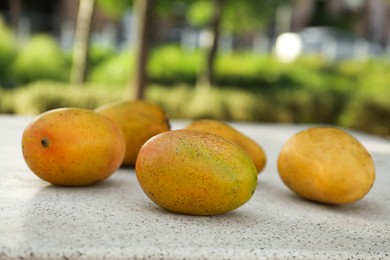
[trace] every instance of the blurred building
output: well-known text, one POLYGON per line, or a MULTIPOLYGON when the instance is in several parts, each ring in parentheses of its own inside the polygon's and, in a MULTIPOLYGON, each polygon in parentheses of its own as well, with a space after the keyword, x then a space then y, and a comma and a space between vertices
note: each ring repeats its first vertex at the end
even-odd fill
POLYGON ((327 25, 333 22, 334 26, 341 25, 344 21, 343 26, 349 26, 348 30, 352 31, 356 35, 366 38, 368 41, 380 44, 383 48, 389 44, 390 36, 390 6, 389 1, 383 0, 338 0, 318 1, 308 0, 295 0, 292 8, 291 31, 296 32, 300 31, 309 26, 319 26, 318 21, 321 19, 315 19, 320 16, 323 22, 329 21, 327 25), (349 19, 350 23, 346 22, 346 19, 349 19))
POLYGON ((276 16, 276 29, 278 36, 275 46, 278 54, 292 60, 301 53, 320 53, 331 60, 339 60, 351 58, 361 58, 390 56, 390 2, 383 0, 330 0, 328 1, 296 0, 292 6, 285 6, 281 7, 276 16))

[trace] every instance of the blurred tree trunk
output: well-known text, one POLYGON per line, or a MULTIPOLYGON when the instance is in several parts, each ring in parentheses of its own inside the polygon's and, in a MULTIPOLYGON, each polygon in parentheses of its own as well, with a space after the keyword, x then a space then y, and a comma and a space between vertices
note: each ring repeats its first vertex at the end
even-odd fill
POLYGON ((379 0, 375 1, 368 1, 368 34, 368 39, 375 43, 381 44, 384 48, 385 36, 385 28, 384 30, 385 25, 386 9, 385 4, 383 0, 379 0))
POLYGON ((75 36, 73 51, 73 62, 71 70, 70 81, 71 84, 80 84, 84 83, 87 66, 87 60, 89 40, 90 35, 92 18, 95 4, 95 0, 80 0, 78 14, 75 36))
POLYGON ((315 2, 311 0, 295 0, 293 4, 292 24, 291 28, 293 32, 297 32, 301 30, 306 27, 309 23, 309 22, 314 10, 314 6, 315 2))
POLYGON ((138 34, 136 46, 136 69, 134 79, 131 83, 130 89, 134 89, 133 97, 136 99, 144 99, 144 96, 148 81, 147 66, 147 62, 150 48, 151 36, 151 32, 153 28, 153 10, 154 0, 137 0, 136 4, 138 19, 138 34))
POLYGON ((220 36, 220 27, 222 14, 222 10, 224 2, 224 0, 213 0, 214 10, 210 28, 211 30, 211 41, 206 50, 206 61, 204 67, 202 69, 198 79, 197 86, 200 87, 210 87, 214 80, 214 75, 215 73, 214 66, 218 50, 218 43, 220 36))
POLYGON ((22 6, 22 4, 20 0, 9 0, 10 18, 11 21, 10 21, 12 28, 16 29, 18 25, 18 20, 19 22, 22 6))

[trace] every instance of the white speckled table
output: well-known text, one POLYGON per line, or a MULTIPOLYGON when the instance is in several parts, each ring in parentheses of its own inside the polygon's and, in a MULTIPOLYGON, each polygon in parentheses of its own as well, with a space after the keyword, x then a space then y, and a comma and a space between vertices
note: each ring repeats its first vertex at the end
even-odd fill
MULTIPOLYGON (((0 259, 137 259, 278 259, 289 258, 302 259, 390 259, 390 142, 381 138, 352 132, 373 155, 377 169, 376 181, 370 193, 362 200, 354 204, 341 206, 331 206, 314 203, 301 199, 288 190, 280 180, 276 168, 276 159, 283 144, 288 138, 306 126, 263 124, 233 124, 239 129, 260 143, 268 154, 268 165, 260 176, 257 191, 249 202, 240 208, 227 214, 209 217, 186 216, 166 212, 150 201, 141 190, 132 169, 121 169, 106 181, 91 187, 69 188, 52 186, 37 178, 27 167, 23 160, 20 145, 21 132, 32 118, 0 116, 0 259)), ((186 122, 181 121, 172 121, 173 128, 182 128, 186 122)))

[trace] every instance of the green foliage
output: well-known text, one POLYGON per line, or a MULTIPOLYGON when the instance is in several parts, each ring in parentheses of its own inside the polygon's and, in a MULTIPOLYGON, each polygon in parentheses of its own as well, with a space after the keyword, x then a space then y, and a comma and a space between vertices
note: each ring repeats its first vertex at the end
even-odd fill
POLYGON ((23 86, 18 88, 5 91, 3 89, 5 96, 1 95, 0 112, 5 113, 10 113, 26 115, 35 115, 53 109, 63 107, 76 107, 92 109, 104 104, 114 101, 120 100, 124 98, 125 89, 111 89, 107 87, 85 86, 69 86, 65 83, 46 81, 37 81, 37 82, 23 86))
POLYGON ((36 35, 32 37, 20 51, 13 65, 13 75, 18 83, 25 83, 42 79, 51 80, 66 81, 69 76, 69 64, 66 64, 66 60, 65 56, 61 51, 56 41, 51 37, 47 35, 36 35))
POLYGON ((193 97, 194 88, 181 84, 168 87, 160 85, 152 85, 148 87, 145 94, 146 99, 163 107, 164 107, 170 118, 188 118, 187 110, 187 105, 193 97))
POLYGON ((204 0, 198 0, 191 4, 188 9, 186 16, 189 23, 194 26, 198 26, 201 27, 205 26, 209 24, 212 18, 213 12, 213 3, 212 1, 204 0))
POLYGON ((227 88, 223 89, 217 88, 195 88, 189 85, 177 85, 169 87, 160 85, 151 85, 147 90, 146 95, 146 99, 163 107, 167 112, 170 118, 192 119, 197 118, 210 118, 240 121, 256 121, 257 110, 262 107, 261 97, 247 91, 236 88, 227 88))
MULTIPOLYGON (((235 34, 241 34, 258 30, 264 28, 267 22, 269 22, 274 15, 277 7, 290 1, 284 0, 268 0, 264 1, 242 0, 238 1, 234 0, 224 0, 223 3, 221 22, 221 27, 222 31, 231 32, 235 34)), ((201 27, 207 26, 210 22, 212 18, 214 9, 214 2, 207 0, 199 0, 191 2, 193 3, 189 6, 186 14, 187 20, 191 25, 201 27)))
POLYGON ((100 10, 110 17, 114 19, 118 19, 119 20, 124 14, 127 11, 133 6, 133 0, 114 0, 116 1, 108 0, 96 0, 96 4, 99 9, 100 10))
POLYGON ((389 85, 390 77, 390 61, 383 59, 378 59, 374 60, 346 61, 337 65, 337 74, 333 82, 339 81, 338 88, 346 92, 345 104, 340 113, 338 113, 338 119, 337 123, 346 127, 381 135, 385 135, 390 136, 390 89, 389 85))
MULTIPOLYGON (((270 55, 262 55, 244 51, 235 53, 219 53, 216 64, 216 85, 209 88, 199 88, 194 86, 203 55, 200 51, 183 50, 176 46, 165 46, 152 50, 148 66, 152 84, 146 89, 146 99, 161 105, 167 110, 171 118, 200 118, 204 117, 235 121, 277 122, 333 124, 383 135, 390 135, 390 97, 389 79, 390 63, 386 60, 363 60, 345 61, 338 63, 329 63, 323 57, 315 56, 303 57, 290 64, 281 63, 270 55)), ((93 66, 89 76, 89 83, 85 86, 69 86, 65 83, 44 81, 30 82, 21 87, 12 89, 0 88, 0 113, 35 114, 58 107, 69 106, 92 108, 111 101, 125 98, 127 94, 124 88, 127 84, 133 70, 134 56, 131 51, 116 53, 108 49, 91 49, 90 56, 93 66)), ((40 74, 42 78, 50 78, 52 71, 44 65, 40 65, 39 60, 47 55, 35 55, 30 62, 31 69, 45 74, 40 74)), ((61 71, 66 73, 66 56, 62 55, 56 58, 62 60, 61 71)), ((48 56, 49 64, 54 67, 58 65, 53 63, 52 56, 48 56)), ((48 53, 49 48, 44 52, 41 47, 39 53, 48 53)), ((19 73, 21 79, 28 78, 19 73)), ((32 76, 30 80, 38 78, 32 76)))
POLYGON ((11 82, 10 74, 11 72, 11 66, 12 62, 16 56, 16 43, 13 38, 12 34, 9 28, 5 26, 4 22, 3 21, 0 16, 0 73, 0 85, 9 85, 11 82))
POLYGON ((111 58, 116 54, 114 49, 112 48, 101 46, 95 44, 90 46, 88 52, 88 58, 89 66, 94 67, 104 62, 105 62, 111 58))
POLYGON ((15 112, 13 101, 10 94, 11 91, 7 89, 0 88, 0 115, 1 113, 8 114, 14 114, 15 112))
POLYGON ((147 99, 159 104, 165 108, 170 116, 174 118, 211 118, 235 121, 278 122, 301 123, 337 123, 336 115, 340 112, 335 104, 335 96, 330 92, 313 90, 311 91, 288 89, 280 90, 272 92, 268 91, 250 91, 236 87, 222 88, 194 88, 189 86, 183 85, 168 87, 154 85, 148 88, 147 95, 147 99))
POLYGON ((384 81, 384 79, 379 79, 368 74, 363 81, 363 82, 367 80, 366 85, 360 87, 356 94, 351 97, 349 102, 340 116, 339 121, 340 124, 350 128, 357 129, 363 131, 377 134, 390 136, 390 87, 384 81))
MULTIPOLYGON (((368 132, 380 135, 390 135, 390 89, 386 87, 361 88, 357 91, 344 92, 327 89, 305 88, 276 88, 251 90, 235 87, 227 87, 195 88, 190 85, 181 85, 172 86, 156 85, 149 86, 146 92, 146 99, 162 106, 167 112, 171 119, 179 118, 183 119, 210 118, 233 121, 274 122, 297 123, 332 124, 368 132)), ((83 86, 69 86, 64 83, 42 81, 14 89, 0 89, 0 113, 29 114, 38 114, 48 110, 60 107, 80 107, 93 109, 104 104, 126 98, 126 88, 112 88, 108 86, 87 85, 83 86)))
POLYGON ((249 88, 257 88, 266 89, 278 87, 279 88, 328 88, 327 84, 329 76, 327 73, 327 63, 319 57, 304 57, 290 64, 285 64, 280 62, 270 55, 258 54, 254 54, 250 52, 231 53, 230 54, 220 55, 216 62, 216 84, 221 85, 234 85, 249 88))
POLYGON ((91 68, 88 78, 88 81, 95 83, 100 83, 107 84, 118 85, 122 86, 127 84, 132 75, 131 74, 133 70, 134 62, 134 53, 129 51, 125 51, 118 54, 105 59, 105 60, 91 68))
MULTIPOLYGON (((239 86, 248 85, 259 85, 263 83, 268 79, 262 78, 262 69, 268 69, 270 64, 267 64, 269 60, 266 56, 253 55, 253 54, 241 52, 242 53, 234 53, 225 55, 221 55, 217 58, 215 67, 216 79, 217 84, 224 85, 235 85, 239 86)), ((273 77, 270 73, 269 75, 273 77)))
POLYGON ((148 70, 151 81, 158 83, 171 84, 180 82, 191 83, 195 83, 198 72, 198 69, 201 63, 201 59, 202 57, 199 51, 186 51, 179 48, 181 47, 168 45, 160 48, 152 52, 148 64, 148 70))
POLYGON ((264 1, 242 0, 238 1, 234 0, 225 1, 222 23, 222 28, 226 31, 228 31, 238 35, 245 33, 261 30, 263 30, 269 21, 274 17, 276 8, 282 4, 288 1, 278 0, 268 0, 264 1))

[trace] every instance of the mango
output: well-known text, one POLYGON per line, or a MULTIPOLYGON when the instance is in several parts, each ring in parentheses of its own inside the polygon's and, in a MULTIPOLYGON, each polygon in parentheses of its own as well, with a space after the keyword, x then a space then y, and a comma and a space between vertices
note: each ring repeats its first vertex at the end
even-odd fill
POLYGON ((49 111, 38 116, 30 123, 25 127, 22 137, 22 151, 24 159, 29 168, 39 177, 48 182, 56 185, 73 186, 90 185, 106 179, 114 173, 120 166, 125 153, 125 142, 124 137, 120 129, 109 119, 91 110, 75 108, 63 108, 49 111))
POLYGON ((140 100, 126 100, 108 104, 94 110, 108 117, 116 124, 120 127, 125 137, 126 143, 126 153, 122 163, 123 166, 134 166, 138 153, 142 146, 148 139, 157 134, 170 130, 170 126, 168 117, 165 112, 160 106, 140 100))
POLYGON ((374 183, 375 177, 375 167, 374 162, 371 156, 364 146, 354 137, 345 131, 334 127, 314 127, 303 130, 291 137, 284 145, 278 157, 278 162, 277 162, 279 174, 285 185, 297 194, 309 200, 330 204, 345 204, 352 203, 361 199, 369 192, 374 183))
POLYGON ((252 159, 256 167, 258 173, 262 172, 266 164, 267 158, 266 154, 261 145, 256 142, 252 139, 243 133, 239 131, 230 125, 222 121, 209 119, 202 119, 200 120, 196 120, 187 125, 186 129, 206 131, 207 132, 215 134, 230 140, 234 142, 247 152, 252 159))
POLYGON ((138 181, 145 194, 155 203, 161 207, 171 212, 190 215, 214 215, 229 212, 245 204, 255 192, 257 184, 257 172, 255 166, 247 153, 234 143, 222 137, 202 131, 196 131, 184 129, 167 131, 154 136, 145 143, 139 152, 135 168, 138 181))

